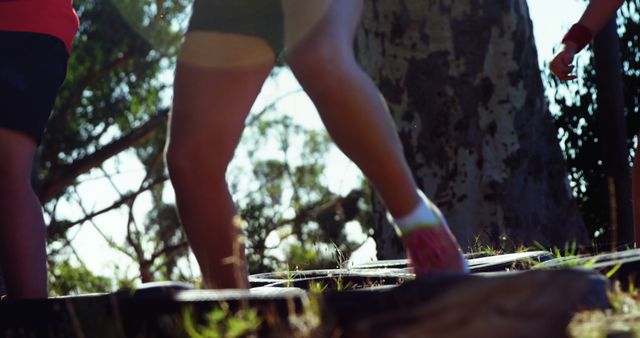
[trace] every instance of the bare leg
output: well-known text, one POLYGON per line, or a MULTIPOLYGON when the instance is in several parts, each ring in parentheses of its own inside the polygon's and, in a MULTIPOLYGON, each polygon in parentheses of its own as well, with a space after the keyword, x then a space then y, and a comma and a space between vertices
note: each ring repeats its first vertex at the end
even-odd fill
POLYGON ((322 119, 333 139, 343 152, 356 163, 380 193, 390 213, 396 217, 403 216, 411 211, 418 203, 417 187, 405 160, 400 142, 394 128, 394 124, 379 92, 371 80, 358 65, 353 54, 353 39, 362 7, 362 0, 335 1, 329 0, 311 0, 318 9, 310 12, 306 7, 309 1, 283 0, 285 11, 287 39, 290 49, 287 59, 296 76, 319 110, 322 119), (307 32, 303 37, 300 32, 307 32), (315 25, 307 27, 310 23, 315 25))
POLYGON ((0 128, 0 196, 0 261, 3 271, 9 297, 14 298, 47 298, 46 245, 46 232, 40 203, 32 189, 30 179, 33 158, 36 147, 36 143, 30 138, 20 133, 0 128))
POLYGON ((394 218, 402 233, 402 238, 416 273, 445 272, 463 272, 467 269, 458 244, 451 233, 442 215, 428 199, 419 196, 416 184, 406 162, 399 139, 384 101, 372 81, 357 64, 353 52, 353 40, 362 8, 362 0, 283 0, 285 19, 286 40, 290 49, 287 58, 294 73, 319 110, 321 117, 331 136, 343 152, 358 165, 380 194, 387 208, 394 218))
POLYGON ((188 34, 182 49, 176 72, 173 109, 170 124, 170 134, 167 149, 167 161, 172 182, 176 192, 176 199, 181 221, 202 272, 204 284, 212 288, 248 288, 248 280, 244 252, 244 246, 239 238, 241 231, 234 221, 237 214, 225 180, 225 173, 241 135, 246 117, 275 61, 274 53, 264 40, 257 38, 237 35, 197 32, 188 34))

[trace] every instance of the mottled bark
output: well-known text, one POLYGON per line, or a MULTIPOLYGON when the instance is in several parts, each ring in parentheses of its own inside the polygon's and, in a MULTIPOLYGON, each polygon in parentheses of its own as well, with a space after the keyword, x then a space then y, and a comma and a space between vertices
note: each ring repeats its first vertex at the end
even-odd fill
MULTIPOLYGON (((534 240, 546 245, 564 246, 566 242, 584 243, 587 238, 585 228, 569 189, 565 165, 545 98, 526 0, 366 0, 362 24, 356 42, 359 61, 378 85, 389 104, 411 167, 420 186, 442 209, 461 244, 468 248, 478 240, 495 246, 532 245, 534 240)), ((397 255, 397 248, 379 240, 378 252, 382 259, 397 255)))

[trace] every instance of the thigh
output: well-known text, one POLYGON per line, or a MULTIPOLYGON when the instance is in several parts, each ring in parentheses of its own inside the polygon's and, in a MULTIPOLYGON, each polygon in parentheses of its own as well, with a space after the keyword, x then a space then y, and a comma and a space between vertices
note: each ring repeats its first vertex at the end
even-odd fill
POLYGON ((185 40, 184 47, 179 56, 174 85, 174 95, 170 126, 170 134, 169 147, 178 148, 190 153, 190 157, 200 158, 205 153, 218 157, 217 160, 229 161, 244 127, 244 121, 274 63, 273 53, 264 61, 261 57, 259 62, 231 62, 236 53, 265 48, 265 42, 258 38, 225 34, 208 41, 211 45, 192 44, 193 34, 189 33, 185 40), (190 52, 192 48, 210 50, 213 55, 190 52))
POLYGON ((2 32, 0 34, 0 45, 4 47, 0 55, 0 128, 7 129, 23 133, 31 138, 35 143, 39 143, 54 104, 58 90, 65 77, 68 56, 63 42, 54 37, 42 34, 19 32, 2 32))
POLYGON ((239 34, 204 31, 190 31, 186 35, 178 57, 178 63, 184 65, 190 65, 197 68, 208 69, 230 69, 253 68, 264 65, 272 65, 275 61, 275 55, 273 50, 269 45, 267 41, 259 37, 239 34))

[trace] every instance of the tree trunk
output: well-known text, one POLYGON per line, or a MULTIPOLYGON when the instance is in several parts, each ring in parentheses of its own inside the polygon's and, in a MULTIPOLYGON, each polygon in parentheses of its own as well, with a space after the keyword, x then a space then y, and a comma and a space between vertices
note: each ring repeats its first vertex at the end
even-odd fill
MULTIPOLYGON (((585 228, 568 184, 566 168, 545 98, 526 0, 372 0, 365 2, 362 25, 357 38, 358 60, 378 85, 388 102, 415 178, 427 195, 439 205, 464 248, 470 248, 477 242, 503 248, 535 244, 563 246, 568 242, 586 243, 587 237, 585 228)), ((380 258, 396 257, 399 253, 397 246, 389 245, 390 231, 382 233, 383 228, 377 227, 378 254, 380 258)), ((378 202, 373 204, 378 206, 374 212, 383 213, 378 202)))

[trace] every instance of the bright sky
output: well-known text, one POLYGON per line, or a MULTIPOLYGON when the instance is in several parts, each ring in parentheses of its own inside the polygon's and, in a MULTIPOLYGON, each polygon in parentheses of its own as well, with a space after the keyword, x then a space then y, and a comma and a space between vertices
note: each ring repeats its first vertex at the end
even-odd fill
MULTIPOLYGON (((585 6, 584 1, 578 0, 528 0, 541 65, 553 56, 553 49, 571 24, 578 20, 585 6)), ((129 260, 121 254, 110 248, 91 224, 87 223, 78 230, 72 243, 73 247, 91 270, 103 274, 111 274, 116 266, 128 271, 129 276, 136 274, 135 268, 127 267, 129 260)), ((81 178, 85 183, 79 186, 83 206, 88 210, 97 210, 109 204, 119 196, 107 181, 100 179, 101 173, 94 172, 81 178)), ((331 188, 337 192, 346 193, 357 183, 360 174, 357 168, 338 151, 334 149, 328 161, 328 177, 331 177, 331 188)), ((295 117, 303 125, 311 128, 320 129, 322 125, 313 106, 307 97, 302 93, 291 96, 279 103, 278 109, 295 117)), ((108 161, 105 169, 110 172, 117 170, 122 173, 116 177, 115 183, 119 190, 124 192, 136 189, 144 175, 142 168, 131 156, 125 156, 119 161, 108 161)), ((263 92, 256 103, 255 110, 276 97, 300 88, 289 72, 282 72, 281 76, 266 83, 263 92)), ((104 232, 113 237, 116 242, 122 243, 125 233, 127 211, 123 209, 96 218, 96 225, 104 232)), ((356 261, 367 261, 375 258, 375 245, 372 240, 366 243, 361 250, 351 258, 356 261)), ((141 225, 146 211, 150 203, 148 195, 138 199, 134 212, 136 218, 141 225)), ((81 214, 77 202, 72 201, 59 207, 64 213, 72 218, 81 218, 81 214)), ((357 238, 362 238, 359 228, 351 224, 349 228, 351 234, 357 238)))

